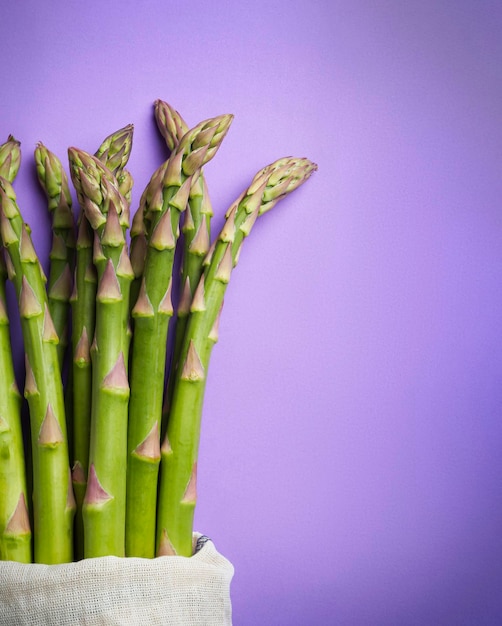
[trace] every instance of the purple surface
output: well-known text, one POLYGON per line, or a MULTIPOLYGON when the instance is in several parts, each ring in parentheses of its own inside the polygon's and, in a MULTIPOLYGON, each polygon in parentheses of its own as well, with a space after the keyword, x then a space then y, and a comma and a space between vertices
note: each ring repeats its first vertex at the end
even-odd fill
POLYGON ((235 123, 206 173, 219 224, 226 208, 260 167, 284 155, 308 156, 320 166, 312 180, 260 221, 246 246, 229 290, 209 377, 201 446, 197 528, 210 536, 237 568, 232 590, 235 625, 478 626, 502 624, 502 332, 502 7, 490 0, 252 2, 50 2, 25 1, 4 6, 0 26, 3 56, 0 137, 12 132, 24 145, 24 165, 16 186, 25 218, 32 224, 37 251, 46 259, 49 221, 34 180, 32 152, 39 139, 64 159, 69 144, 93 151, 105 135, 129 122, 135 123, 135 145, 129 166, 136 180, 133 206, 164 152, 153 122, 152 103, 159 96, 177 107, 190 124, 220 113, 235 113, 235 123))

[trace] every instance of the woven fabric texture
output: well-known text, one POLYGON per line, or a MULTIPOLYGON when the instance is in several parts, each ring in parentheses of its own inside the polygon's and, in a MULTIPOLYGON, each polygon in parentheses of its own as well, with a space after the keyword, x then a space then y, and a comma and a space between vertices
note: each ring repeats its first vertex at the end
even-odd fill
POLYGON ((106 557, 59 565, 21 564, 10 562, 0 562, 0 626, 42 625, 71 626, 145 625, 222 626, 231 625, 230 583, 234 572, 232 564, 215 549, 214 543, 207 539, 191 558, 173 556, 150 559, 106 557))

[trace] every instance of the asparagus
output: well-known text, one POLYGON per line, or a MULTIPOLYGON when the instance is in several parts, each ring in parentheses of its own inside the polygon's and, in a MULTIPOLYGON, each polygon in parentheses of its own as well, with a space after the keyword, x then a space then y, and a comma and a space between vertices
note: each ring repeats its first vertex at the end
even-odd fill
POLYGON ((18 299, 25 347, 26 372, 25 395, 29 403, 32 445, 33 477, 34 536, 35 540, 34 558, 36 562, 49 564, 72 561, 72 529, 75 504, 69 476, 69 463, 62 382, 57 354, 58 337, 50 314, 45 286, 45 278, 38 258, 33 247, 29 231, 20 214, 13 188, 6 179, 0 177, 0 231, 3 244, 7 252, 6 258, 9 277, 13 281, 18 299))
MULTIPOLYGON (((15 378, 9 330, 9 319, 7 313, 5 286, 7 275, 3 249, 0 253, 0 370, 2 374, 0 380, 0 559, 29 563, 32 559, 31 538, 31 526, 29 518, 26 473, 21 418, 21 398, 15 378)), ((20 159, 19 143, 10 136, 8 141, 0 146, 0 175, 12 183, 19 169, 20 159)))
POLYGON ((201 415, 209 362, 212 349, 218 337, 218 323, 224 296, 233 268, 237 262, 243 240, 249 233, 257 217, 270 209, 280 200, 309 178, 316 166, 306 159, 283 158, 277 161, 258 172, 247 191, 238 198, 227 212, 224 226, 205 259, 205 268, 191 305, 190 314, 180 355, 180 365, 175 375, 174 391, 168 419, 166 436, 162 441, 156 547, 157 555, 173 555, 190 556, 192 552, 192 536, 193 518, 196 501, 197 462, 201 415))
MULTIPOLYGON (((162 193, 153 193, 150 203, 140 208, 147 245, 147 249, 140 291, 132 312, 134 320, 134 337, 131 362, 131 393, 129 414, 126 549, 127 556, 153 556, 155 552, 155 532, 157 481, 160 456, 160 421, 162 410, 168 327, 173 312, 171 298, 171 276, 181 213, 186 209, 190 187, 199 175, 200 168, 213 157, 227 132, 233 116, 224 115, 202 122, 185 134, 169 159, 165 169, 162 165, 153 176, 154 182, 163 174, 162 193)), ((151 190, 158 189, 153 182, 151 190)))
MULTIPOLYGON (((77 252, 74 290, 72 298, 73 332, 72 336, 73 350, 72 384, 73 388, 73 465, 72 478, 77 503, 76 522, 76 558, 82 558, 84 554, 82 509, 87 483, 92 402, 92 364, 90 348, 94 336, 97 281, 97 276, 93 258, 93 248, 94 234, 84 211, 84 190, 78 177, 73 180, 81 208, 78 223, 77 252)), ((133 124, 129 124, 106 137, 95 153, 95 157, 116 175, 121 194, 129 201, 132 184, 132 178, 129 172, 124 169, 128 161, 132 147, 133 124)))
POLYGON ((21 398, 15 381, 5 296, 5 282, 7 276, 3 256, 0 256, 0 370, 2 374, 0 381, 0 487, 2 496, 0 500, 0 559, 18 561, 28 563, 32 561, 31 538, 31 528, 28 512, 28 503, 23 441, 21 422, 21 398))
MULTIPOLYGON (((191 302, 197 285, 203 270, 202 261, 209 249, 210 237, 210 221, 213 214, 203 170, 190 189, 187 209, 184 213, 183 234, 183 248, 181 268, 181 293, 177 310, 177 316, 171 365, 165 397, 165 403, 163 411, 163 431, 167 418, 168 408, 172 394, 175 372, 184 335, 191 302)), ((188 128, 182 117, 172 106, 161 100, 157 100, 155 104, 155 116, 160 133, 164 138, 169 149, 173 151, 188 128)))
POLYGON ((92 258, 93 240, 92 230, 86 217, 81 213, 79 221, 76 248, 76 261, 74 287, 71 299, 72 321, 72 365, 71 369, 72 401, 72 479, 77 508, 75 519, 75 555, 77 559, 83 558, 83 531, 82 508, 87 481, 92 395, 92 368, 90 346, 94 335, 95 319, 95 301, 97 286, 97 277, 92 258))
POLYGON ((95 334, 91 349, 93 381, 88 481, 82 509, 85 535, 84 554, 86 558, 109 555, 124 556, 127 443, 127 423, 129 388, 127 366, 129 291, 132 275, 124 234, 128 224, 128 203, 119 191, 116 178, 97 158, 74 148, 69 148, 72 181, 82 190, 85 214, 97 236, 94 247, 94 260, 98 274, 95 334))
POLYGON ((53 234, 48 285, 48 292, 49 308, 59 340, 58 349, 58 356, 60 368, 62 370, 68 340, 69 328, 70 298, 73 286, 73 280, 75 249, 75 231, 74 220, 71 206, 72 202, 66 174, 59 159, 40 142, 35 149, 35 159, 38 179, 48 198, 48 208, 52 216, 52 228, 53 234))

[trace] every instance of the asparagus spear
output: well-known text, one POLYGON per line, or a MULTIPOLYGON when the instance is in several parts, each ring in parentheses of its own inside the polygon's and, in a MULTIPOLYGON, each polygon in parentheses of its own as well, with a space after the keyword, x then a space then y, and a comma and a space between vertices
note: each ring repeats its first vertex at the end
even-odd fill
POLYGON ((2 374, 0 381, 0 489, 1 493, 0 504, 0 559, 29 563, 32 559, 31 540, 31 528, 28 512, 28 501, 21 418, 21 398, 15 381, 5 296, 5 282, 7 276, 3 256, 0 254, 0 370, 2 374))
POLYGON ((59 340, 58 349, 58 357, 61 371, 68 342, 69 326, 70 300, 73 286, 73 280, 75 249, 75 228, 73 215, 71 207, 72 202, 66 174, 59 159, 40 142, 35 149, 35 159, 38 179, 48 198, 48 207, 52 217, 52 225, 53 237, 50 258, 51 262, 49 274, 48 289, 49 308, 59 340))
MULTIPOLYGON (((0 253, 0 371, 2 375, 0 379, 0 551, 0 560, 10 560, 28 563, 32 561, 31 534, 31 526, 28 513, 28 504, 26 472, 21 420, 21 399, 15 379, 5 293, 5 285, 7 274, 3 248, 0 253)), ((10 136, 8 141, 0 146, 0 175, 12 183, 17 173, 20 162, 20 154, 19 143, 10 136)))
POLYGON ((126 555, 131 556, 153 556, 155 551, 155 527, 158 466, 160 458, 160 421, 162 409, 168 326, 173 312, 171 298, 171 280, 175 249, 179 228, 180 215, 186 209, 190 188, 201 167, 213 157, 227 132, 232 119, 232 115, 223 115, 200 123, 186 133, 172 154, 165 169, 159 168, 154 179, 163 171, 162 194, 154 194, 153 199, 142 212, 147 242, 147 248, 140 292, 132 313, 134 320, 134 337, 131 362, 131 392, 129 418, 126 541, 126 555))
MULTIPOLYGON (((73 332, 72 336, 73 350, 73 366, 72 370, 74 399, 73 404, 73 483, 77 505, 75 534, 76 542, 76 558, 82 558, 84 553, 82 508, 87 482, 91 420, 92 388, 92 363, 90 349, 94 335, 97 282, 97 276, 93 258, 93 248, 94 234, 84 211, 84 191, 90 192, 76 177, 74 183, 81 208, 78 223, 77 251, 74 290, 72 298, 73 332)), ((129 172, 124 169, 128 161, 132 147, 133 124, 129 124, 106 137, 94 155, 116 175, 121 193, 129 202, 132 185, 132 178, 129 172)), ((90 185, 89 181, 85 180, 83 184, 90 185)))
POLYGON ((129 290, 133 274, 127 253, 124 231, 128 224, 128 203, 119 191, 116 178, 97 158, 74 148, 69 148, 72 181, 82 189, 85 214, 97 236, 94 247, 94 260, 98 274, 95 334, 91 349, 93 378, 93 384, 88 482, 82 511, 85 531, 84 556, 88 558, 107 555, 124 556, 125 528, 125 506, 127 447, 127 424, 129 389, 127 365, 129 290))
POLYGON ((72 365, 71 370, 72 400, 72 478, 77 508, 75 518, 75 557, 79 559, 83 558, 83 531, 82 506, 87 482, 92 394, 92 368, 90 346, 94 335, 95 319, 95 301, 97 286, 97 277, 92 258, 93 234, 89 223, 82 211, 79 220, 76 247, 76 261, 74 287, 71 299, 72 321, 72 365))
POLYGON ((32 444, 33 474, 34 535, 35 541, 34 557, 36 562, 51 564, 71 561, 73 556, 72 543, 72 529, 75 504, 69 476, 69 462, 64 407, 63 388, 57 354, 58 337, 49 310, 43 271, 34 249, 28 229, 24 223, 18 208, 14 191, 10 183, 3 177, 0 181, 0 231, 3 244, 7 252, 7 267, 18 297, 22 331, 25 345, 26 373, 25 395, 29 403, 32 444))
MULTIPOLYGON (((174 375, 176 370, 189 312, 191 302, 197 285, 203 270, 202 262, 209 249, 210 237, 210 221, 213 213, 203 170, 190 189, 187 211, 184 212, 183 235, 183 249, 181 267, 181 291, 178 308, 171 365, 165 397, 165 403, 163 413, 163 431, 165 426, 174 383, 174 375)), ((164 138, 169 149, 173 151, 188 128, 180 114, 170 104, 158 99, 155 103, 155 116, 160 133, 164 138)))
POLYGON ((309 178, 316 166, 306 159, 285 158, 277 161, 258 172, 247 191, 228 210, 224 226, 206 258, 204 273, 200 280, 191 306, 189 319, 180 356, 180 366, 176 373, 174 391, 168 419, 167 432, 162 444, 157 531, 157 555, 176 554, 189 557, 192 553, 192 528, 196 497, 197 458, 203 400, 210 355, 218 336, 218 322, 224 296, 233 268, 237 262, 243 240, 249 233, 257 217, 271 208, 280 200, 309 178))

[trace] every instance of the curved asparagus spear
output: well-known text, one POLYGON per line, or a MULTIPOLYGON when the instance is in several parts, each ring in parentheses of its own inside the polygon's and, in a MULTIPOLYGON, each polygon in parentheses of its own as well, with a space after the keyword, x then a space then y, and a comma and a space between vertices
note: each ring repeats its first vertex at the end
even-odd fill
POLYGON ((3 244, 7 252, 7 266, 19 300, 19 307, 26 354, 26 375, 25 394, 29 404, 32 442, 35 562, 51 564, 71 561, 73 556, 72 543, 73 514, 75 505, 69 477, 69 461, 64 408, 63 389, 57 355, 57 337, 49 310, 43 271, 32 244, 30 234, 20 214, 13 188, 6 179, 0 179, 0 230, 3 244))
MULTIPOLYGON (((209 249, 210 241, 210 221, 213 213, 203 170, 191 187, 188 200, 188 207, 184 214, 183 233, 183 248, 181 264, 181 291, 178 308, 171 364, 165 398, 163 425, 164 430, 168 409, 172 395, 174 379, 191 303, 194 293, 203 270, 203 260, 209 249)), ((187 124, 176 110, 165 101, 157 100, 155 104, 155 116, 158 128, 168 147, 171 151, 175 149, 182 137, 188 130, 187 124)))
POLYGON ((153 556, 155 549, 155 509, 158 469, 160 457, 160 421, 162 410, 168 324, 173 313, 171 298, 171 278, 181 213, 186 209, 190 188, 201 167, 213 157, 227 132, 232 119, 232 115, 223 115, 200 123, 186 133, 169 159, 163 175, 162 195, 156 194, 143 212, 143 220, 147 241, 145 263, 139 295, 132 312, 134 320, 134 337, 131 362, 131 391, 129 415, 126 550, 127 556, 153 556))
POLYGON ((274 206, 277 202, 309 178, 316 166, 306 159, 285 158, 279 160, 262 170, 256 175, 247 191, 232 205, 226 215, 226 222, 205 260, 205 271, 199 282, 191 307, 191 311, 180 356, 180 365, 176 374, 174 392, 168 420, 166 435, 162 443, 157 532, 157 555, 177 554, 189 557, 192 553, 192 528, 196 497, 197 460, 202 408, 209 361, 213 345, 217 341, 219 316, 228 282, 237 260, 244 237, 248 235, 257 217, 274 206))
MULTIPOLYGON (((31 536, 31 527, 28 512, 28 502, 26 472, 21 419, 21 399, 15 378, 10 338, 5 292, 5 285, 7 274, 3 248, 0 252, 0 371, 2 375, 0 379, 0 551, 0 559, 30 563, 32 559, 31 536)), ((19 143, 10 136, 7 142, 0 146, 0 174, 10 182, 14 180, 20 164, 20 156, 19 143)))
MULTIPOLYGON (((72 335, 73 357, 72 380, 73 388, 73 483, 77 505, 75 534, 76 538, 76 558, 83 558, 83 529, 82 508, 87 482, 91 420, 92 388, 92 364, 90 348, 93 340, 95 328, 97 277, 93 259, 93 248, 94 234, 83 209, 85 189, 78 177, 73 181, 80 204, 80 213, 78 223, 77 249, 74 290, 72 298, 73 331, 72 335)), ((116 175, 121 194, 130 200, 132 178, 129 172, 124 169, 128 161, 132 147, 133 124, 130 124, 106 137, 96 152, 95 157, 116 175)))
POLYGON ((52 217, 52 228, 53 234, 52 247, 50 255, 50 267, 48 283, 48 292, 49 308, 59 340, 58 349, 58 358, 61 371, 68 341, 70 301, 73 285, 73 278, 75 259, 75 228, 73 215, 71 207, 72 202, 66 174, 59 159, 40 142, 35 149, 35 159, 38 179, 48 199, 48 207, 52 217))
POLYGON ((83 516, 85 535, 84 554, 86 558, 109 555, 124 556, 127 443, 127 426, 129 387, 127 375, 127 363, 129 292, 132 273, 127 253, 124 231, 128 224, 128 203, 119 192, 117 180, 96 158, 80 150, 69 148, 72 180, 82 189, 85 214, 96 234, 94 260, 98 273, 98 286, 96 298, 96 319, 94 341, 91 349, 93 377, 93 387, 88 481, 83 507, 83 516))

